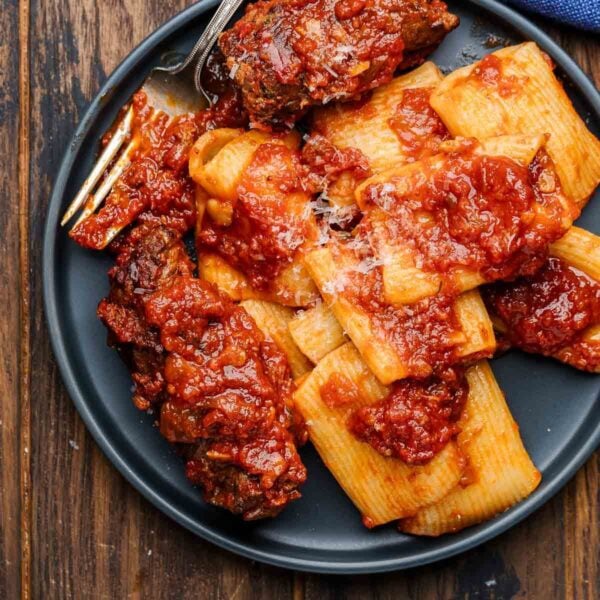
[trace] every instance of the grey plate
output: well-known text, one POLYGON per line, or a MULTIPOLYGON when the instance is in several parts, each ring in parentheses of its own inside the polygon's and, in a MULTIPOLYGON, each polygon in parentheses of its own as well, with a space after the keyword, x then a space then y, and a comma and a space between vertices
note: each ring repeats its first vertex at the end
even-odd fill
MULTIPOLYGON (((98 301, 108 292, 107 271, 111 263, 109 256, 80 249, 58 228, 59 217, 93 165, 101 136, 122 106, 166 50, 188 51, 204 26, 217 0, 207 0, 182 12, 146 39, 113 73, 91 105, 65 153, 50 203, 45 233, 43 271, 45 307, 55 354, 67 389, 90 432, 114 465, 146 498, 179 523, 213 543, 256 560, 300 570, 335 573, 364 573, 401 569, 437 561, 481 544, 519 522, 555 494, 594 451, 600 439, 600 378, 581 373, 550 360, 514 353, 493 362, 493 367, 521 430, 526 446, 543 474, 543 482, 534 494, 510 510, 481 525, 435 540, 400 535, 392 525, 368 532, 362 525, 359 515, 310 446, 301 451, 310 475, 301 498, 275 520, 248 524, 202 502, 198 491, 185 480, 181 461, 152 425, 153 417, 137 412, 130 400, 131 381, 117 354, 105 345, 105 330, 94 314, 98 301)), ((468 64, 491 50, 486 45, 489 33, 511 41, 534 40, 553 58, 577 109, 597 135, 600 121, 600 95, 574 62, 536 26, 493 0, 450 2, 463 21, 432 57, 445 70, 468 64)), ((600 228, 600 209, 598 193, 579 222, 596 233, 600 228)))

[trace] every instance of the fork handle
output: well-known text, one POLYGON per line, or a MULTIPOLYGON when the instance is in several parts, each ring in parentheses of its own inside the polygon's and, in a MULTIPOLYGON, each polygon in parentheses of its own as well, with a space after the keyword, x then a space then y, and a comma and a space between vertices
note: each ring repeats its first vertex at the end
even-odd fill
POLYGON ((234 14, 245 0, 223 0, 213 17, 205 29, 206 39, 204 44, 200 44, 204 35, 204 33, 199 42, 197 51, 200 55, 195 68, 194 79, 195 86, 198 91, 206 95, 201 85, 201 73, 205 63, 218 37, 234 14))
MULTIPOLYGON (((168 67, 158 67, 157 69, 174 75, 179 74, 192 64, 198 55, 200 56, 194 71, 194 81, 196 89, 205 96, 207 96, 201 86, 200 77, 202 69, 218 36, 236 11, 245 0, 223 0, 215 12, 213 16, 189 54, 181 63, 168 67)), ((210 104, 210 98, 206 97, 210 104)))

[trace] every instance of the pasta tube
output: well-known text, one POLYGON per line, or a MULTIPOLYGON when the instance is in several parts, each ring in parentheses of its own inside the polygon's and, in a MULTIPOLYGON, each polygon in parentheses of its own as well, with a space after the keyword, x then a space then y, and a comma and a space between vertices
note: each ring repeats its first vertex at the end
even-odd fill
POLYGON ((589 131, 554 74, 551 62, 534 42, 522 44, 501 49, 475 64, 461 68, 448 75, 432 94, 431 104, 454 136, 474 137, 481 139, 507 134, 549 134, 547 150, 554 163, 566 194, 582 207, 600 181, 600 141, 589 131))
POLYGON ((332 311, 324 303, 320 302, 314 307, 300 312, 289 322, 289 329, 291 336, 303 354, 316 364, 326 355, 346 342, 343 330, 332 311))
POLYGON ((459 424, 461 429, 456 442, 468 461, 462 482, 437 503, 421 510, 416 515, 400 521, 400 530, 418 535, 434 536, 457 531, 488 519, 512 506, 529 495, 539 484, 541 476, 528 454, 520 437, 518 427, 512 416, 488 363, 484 360, 468 370, 469 396, 459 424))
POLYGON ((240 304, 253 318, 257 325, 266 336, 272 339, 287 357, 293 377, 297 380, 312 369, 312 365, 300 350, 290 334, 288 327, 294 316, 294 311, 290 308, 274 303, 257 300, 245 300, 240 304))
POLYGON ((306 421, 310 438, 329 470, 360 511, 367 526, 380 525, 404 516, 415 514, 419 508, 436 502, 458 483, 462 472, 462 460, 455 444, 451 442, 429 463, 423 466, 410 466, 398 459, 385 458, 369 445, 356 439, 345 426, 348 410, 375 402, 385 396, 387 391, 370 372, 352 344, 345 344, 322 359, 296 392, 294 398, 295 405, 306 421), (322 387, 336 374, 349 389, 352 401, 341 406, 330 406, 323 400, 322 387))

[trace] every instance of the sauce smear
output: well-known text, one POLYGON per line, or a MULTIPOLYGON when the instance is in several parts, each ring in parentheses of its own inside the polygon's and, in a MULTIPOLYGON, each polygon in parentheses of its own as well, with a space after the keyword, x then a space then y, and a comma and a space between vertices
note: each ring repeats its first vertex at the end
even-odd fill
MULTIPOLYGON (((381 267, 368 258, 363 258, 356 268, 348 272, 341 272, 338 283, 340 290, 335 290, 346 297, 351 303, 368 315, 377 333, 383 337, 395 350, 409 369, 410 376, 419 378, 428 377, 434 368, 442 369, 459 361, 458 345, 466 340, 454 309, 454 295, 439 294, 410 305, 394 306, 387 303, 384 296, 381 267)), ((331 246, 335 253, 350 252, 339 244, 331 246)))
POLYGON ((416 88, 405 90, 397 107, 395 116, 389 119, 389 125, 396 134, 405 153, 411 162, 430 156, 436 153, 441 142, 450 138, 449 132, 437 114, 430 105, 429 100, 432 90, 431 88, 416 88))

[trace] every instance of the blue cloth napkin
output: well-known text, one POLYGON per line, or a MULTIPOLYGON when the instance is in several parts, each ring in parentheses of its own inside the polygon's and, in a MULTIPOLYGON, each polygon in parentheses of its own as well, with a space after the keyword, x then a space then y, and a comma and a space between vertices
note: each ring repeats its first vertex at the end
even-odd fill
POLYGON ((564 24, 568 24, 583 29, 596 32, 600 32, 600 0, 509 0, 509 3, 518 8, 538 13, 564 24))

